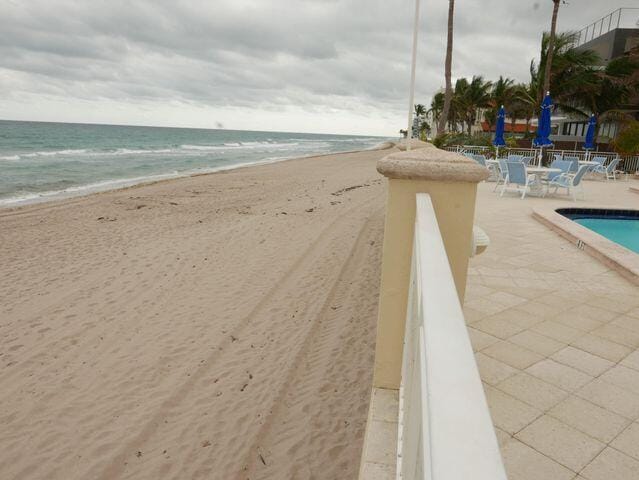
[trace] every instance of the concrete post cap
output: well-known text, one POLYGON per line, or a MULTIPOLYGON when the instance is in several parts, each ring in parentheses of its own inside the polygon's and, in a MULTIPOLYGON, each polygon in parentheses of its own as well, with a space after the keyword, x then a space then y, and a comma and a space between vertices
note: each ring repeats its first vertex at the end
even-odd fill
POLYGON ((454 152, 450 152, 439 149, 429 143, 426 147, 415 150, 391 153, 377 162, 377 171, 388 178, 396 179, 429 180, 451 182, 472 182, 477 183, 488 178, 489 174, 488 170, 473 160, 454 152))

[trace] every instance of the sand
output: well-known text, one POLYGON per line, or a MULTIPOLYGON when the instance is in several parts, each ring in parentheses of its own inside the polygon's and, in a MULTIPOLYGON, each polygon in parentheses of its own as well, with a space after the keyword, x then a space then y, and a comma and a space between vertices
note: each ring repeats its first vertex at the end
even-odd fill
POLYGON ((56 202, 0 211, 0 479, 347 479, 356 477, 366 419, 372 372, 385 192, 383 179, 375 170, 375 162, 389 151, 370 151, 297 160, 175 180, 56 202))

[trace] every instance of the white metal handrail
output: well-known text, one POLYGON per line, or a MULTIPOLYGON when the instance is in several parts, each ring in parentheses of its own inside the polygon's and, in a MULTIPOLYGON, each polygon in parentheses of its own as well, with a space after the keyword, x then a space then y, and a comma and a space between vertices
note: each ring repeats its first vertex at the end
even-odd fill
POLYGON ((399 417, 397 478, 407 480, 507 480, 490 416, 444 245, 430 197, 426 194, 418 194, 411 275, 403 354, 399 417))

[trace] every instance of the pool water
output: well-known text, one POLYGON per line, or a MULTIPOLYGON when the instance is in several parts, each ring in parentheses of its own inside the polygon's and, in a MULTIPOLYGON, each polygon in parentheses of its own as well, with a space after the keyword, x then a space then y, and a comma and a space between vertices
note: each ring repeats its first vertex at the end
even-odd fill
POLYGON ((637 253, 639 253, 639 218, 627 218, 601 217, 599 218, 573 218, 573 221, 637 253))

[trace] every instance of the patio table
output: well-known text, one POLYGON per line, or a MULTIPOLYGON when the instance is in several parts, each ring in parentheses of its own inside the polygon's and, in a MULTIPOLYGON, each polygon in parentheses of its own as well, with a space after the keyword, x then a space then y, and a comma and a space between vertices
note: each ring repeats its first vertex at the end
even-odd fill
POLYGON ((551 173, 559 173, 563 170, 559 168, 544 167, 538 166, 526 166, 526 173, 534 175, 537 177, 537 181, 531 186, 530 193, 532 195, 545 196, 541 180, 542 176, 551 173))

